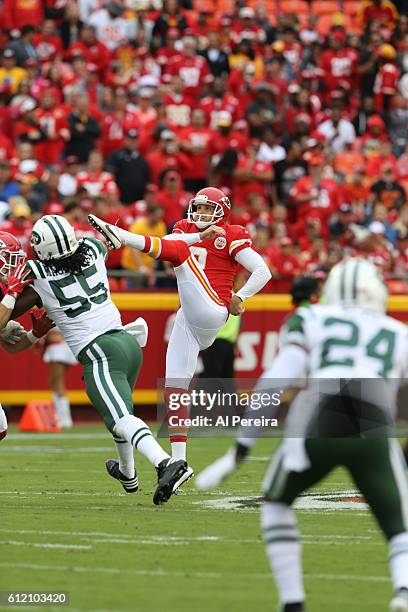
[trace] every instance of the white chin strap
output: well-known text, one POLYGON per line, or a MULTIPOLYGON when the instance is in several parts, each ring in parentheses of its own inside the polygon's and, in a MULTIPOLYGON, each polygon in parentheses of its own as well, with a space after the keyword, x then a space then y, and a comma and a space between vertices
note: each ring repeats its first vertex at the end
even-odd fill
MULTIPOLYGON (((209 221, 197 221, 193 220, 193 222, 197 227, 199 229, 205 229, 210 226, 216 223, 217 222, 213 220, 209 221)), ((198 216, 200 216, 199 214, 198 216)), ((194 215, 193 216, 194 218, 194 215)))

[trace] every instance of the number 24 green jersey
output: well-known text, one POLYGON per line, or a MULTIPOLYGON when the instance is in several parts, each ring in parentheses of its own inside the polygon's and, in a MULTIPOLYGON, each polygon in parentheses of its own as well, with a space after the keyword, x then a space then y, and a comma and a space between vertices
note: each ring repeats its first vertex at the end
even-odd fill
POLYGON ((293 343, 300 345, 309 353, 308 367, 310 378, 376 378, 389 379, 406 378, 408 371, 408 329, 403 323, 392 318, 367 309, 333 306, 321 304, 298 308, 285 324, 281 337, 282 344, 293 343))
POLYGON ((75 356, 87 345, 97 337, 111 330, 122 328, 121 315, 111 299, 105 262, 106 248, 99 240, 85 237, 84 242, 89 247, 90 261, 83 269, 82 274, 76 275, 65 273, 55 274, 50 267, 37 260, 28 260, 27 265, 31 270, 34 280, 32 286, 40 297, 49 317, 55 322, 75 356))

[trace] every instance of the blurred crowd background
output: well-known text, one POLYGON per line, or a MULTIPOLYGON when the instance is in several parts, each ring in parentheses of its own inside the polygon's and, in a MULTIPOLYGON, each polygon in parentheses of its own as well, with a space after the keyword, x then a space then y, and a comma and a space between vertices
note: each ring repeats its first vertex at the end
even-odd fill
MULTIPOLYGON (((363 254, 381 268, 393 293, 408 291, 408 10, 406 1, 372 0, 193 0, 1 0, 0 11, 0 228, 18 236, 27 249, 33 222, 44 213, 64 214, 83 236, 93 232, 85 220, 89 211, 132 231, 162 236, 183 216, 192 193, 208 184, 221 187, 233 201, 231 222, 246 226, 274 275, 268 291, 286 291, 294 277, 304 273, 323 275, 345 254, 363 254)), ((124 249, 108 256, 113 290, 175 286, 170 267, 155 268, 149 257, 124 249)))

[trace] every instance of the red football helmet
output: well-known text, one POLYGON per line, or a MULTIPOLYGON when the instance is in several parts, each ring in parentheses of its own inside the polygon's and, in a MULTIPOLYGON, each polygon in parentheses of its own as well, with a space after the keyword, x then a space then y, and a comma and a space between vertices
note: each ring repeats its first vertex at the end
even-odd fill
POLYGON ((21 244, 18 239, 11 234, 7 232, 0 231, 0 276, 5 278, 15 269, 18 264, 26 259, 26 254, 22 248, 21 244))
POLYGON ((228 197, 220 189, 212 187, 208 187, 203 189, 202 189, 190 200, 187 215, 187 220, 192 223, 193 223, 200 229, 204 229, 209 226, 221 222, 227 222, 231 208, 231 203, 228 197), (199 204, 206 205, 210 205, 214 207, 212 216, 208 220, 209 214, 201 214, 196 212, 196 209, 199 204))

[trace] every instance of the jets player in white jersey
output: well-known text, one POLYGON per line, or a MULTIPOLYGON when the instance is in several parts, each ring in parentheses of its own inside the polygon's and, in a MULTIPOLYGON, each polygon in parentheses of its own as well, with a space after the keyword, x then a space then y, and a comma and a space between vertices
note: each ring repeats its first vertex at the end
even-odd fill
POLYGON ((175 490, 187 469, 186 461, 171 459, 158 443, 144 421, 133 415, 132 393, 142 362, 141 348, 137 338, 147 334, 147 325, 143 330, 143 321, 123 327, 119 311, 111 300, 105 263, 106 249, 100 241, 92 238, 77 240, 74 229, 64 217, 57 215, 46 215, 36 222, 32 231, 32 245, 37 258, 26 262, 32 283, 17 301, 15 311, 18 315, 34 305, 43 305, 48 315, 60 330, 73 353, 83 367, 86 390, 91 402, 101 415, 106 426, 112 434, 118 451, 119 461, 109 460, 106 465, 109 474, 120 481, 126 492, 132 493, 138 490, 138 480, 135 468, 133 452, 135 447, 157 468, 158 482, 153 500, 156 505, 166 502, 175 490))
MULTIPOLYGON (((288 388, 297 379, 307 377, 307 388, 298 394, 291 406, 286 424, 286 437, 276 453, 268 469, 263 483, 264 503, 262 509, 262 523, 267 553, 277 584, 283 612, 304 612, 305 604, 299 536, 292 504, 299 495, 329 474, 335 467, 342 465, 348 470, 367 501, 389 544, 391 575, 395 593, 390 605, 390 612, 408 612, 408 487, 405 462, 393 428, 398 387, 408 374, 408 330, 404 324, 386 315, 387 289, 377 269, 364 259, 350 258, 332 268, 323 291, 326 303, 297 309, 284 325, 281 350, 268 372, 267 387, 288 388)), ((195 482, 200 489, 208 489, 218 485, 234 468, 235 448, 201 473, 195 482)))

